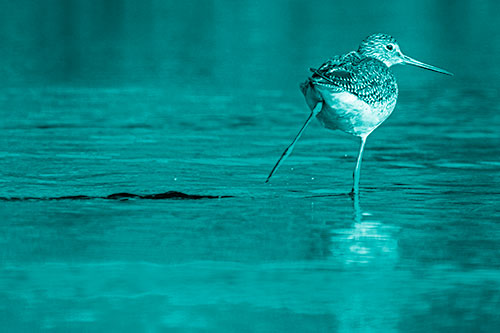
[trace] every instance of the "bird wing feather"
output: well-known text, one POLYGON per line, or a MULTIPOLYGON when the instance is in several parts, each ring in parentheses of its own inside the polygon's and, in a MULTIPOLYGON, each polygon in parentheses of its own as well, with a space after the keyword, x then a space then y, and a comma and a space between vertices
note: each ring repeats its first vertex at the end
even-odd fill
POLYGON ((397 90, 395 78, 384 63, 376 59, 368 57, 360 57, 358 53, 353 51, 344 55, 331 58, 317 69, 310 69, 313 73, 309 81, 320 91, 324 90, 330 94, 334 92, 349 92, 368 104, 372 104, 389 100, 397 90))

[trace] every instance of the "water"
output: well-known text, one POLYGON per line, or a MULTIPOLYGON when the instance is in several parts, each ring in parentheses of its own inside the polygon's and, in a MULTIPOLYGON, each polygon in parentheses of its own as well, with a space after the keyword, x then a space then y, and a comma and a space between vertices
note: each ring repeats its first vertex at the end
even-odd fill
POLYGON ((10 332, 52 331, 325 332, 444 332, 497 331, 500 326, 500 205, 499 66, 488 61, 499 51, 497 44, 489 44, 489 53, 477 52, 486 31, 489 38, 499 33, 492 17, 497 3, 464 3, 453 9, 432 1, 404 4, 413 10, 369 5, 359 18, 349 19, 351 4, 328 5, 324 11, 313 9, 321 2, 257 2, 233 4, 220 1, 183 4, 149 1, 107 2, 107 7, 75 1, 65 7, 54 0, 49 10, 21 4, 14 19, 5 17, 1 31, 5 38, 0 95, 1 130, 0 135, 0 323, 10 332), (451 78, 409 67, 394 68, 402 91, 394 115, 369 137, 363 162, 359 202, 348 197, 358 142, 348 135, 323 129, 315 120, 270 184, 263 184, 270 170, 307 117, 308 109, 298 89, 310 66, 318 65, 327 56, 354 48, 363 36, 378 31, 395 34, 407 54, 457 73, 451 78), (103 199, 113 193, 156 194, 170 191, 229 198, 191 200, 103 199), (456 28, 464 32, 459 39, 450 27, 465 11, 468 19, 456 28), (353 20, 357 23, 349 34, 330 34, 323 31, 340 31, 353 20), (38 16, 42 9, 51 18, 45 26, 38 16), (93 197, 79 200, 55 198, 78 195, 93 197), (378 19, 381 12, 389 14, 391 21, 378 19), (448 23, 436 20, 446 11, 448 23), (69 12, 72 19, 61 23, 69 12))

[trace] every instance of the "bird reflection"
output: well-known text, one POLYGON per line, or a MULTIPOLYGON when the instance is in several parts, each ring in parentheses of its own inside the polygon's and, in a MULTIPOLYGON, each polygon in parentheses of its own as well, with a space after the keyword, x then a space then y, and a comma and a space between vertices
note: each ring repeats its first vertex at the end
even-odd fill
POLYGON ((352 196, 353 210, 353 222, 351 227, 341 230, 335 230, 335 234, 331 237, 332 243, 331 251, 334 256, 341 255, 344 265, 380 265, 395 264, 397 260, 398 256, 397 240, 393 238, 394 228, 384 224, 367 211, 363 211, 361 207, 359 195, 352 196), (343 253, 338 253, 340 247, 343 253))

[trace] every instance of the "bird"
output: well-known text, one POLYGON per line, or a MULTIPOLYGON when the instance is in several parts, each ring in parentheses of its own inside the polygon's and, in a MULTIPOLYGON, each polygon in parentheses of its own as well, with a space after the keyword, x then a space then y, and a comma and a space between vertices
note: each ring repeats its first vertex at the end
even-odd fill
POLYGON ((353 185, 350 194, 358 194, 361 163, 367 137, 390 116, 396 105, 398 94, 398 87, 396 79, 391 70, 392 65, 407 64, 448 75, 453 75, 451 72, 419 61, 403 54, 399 45, 395 38, 387 34, 377 33, 366 37, 360 44, 357 50, 330 58, 318 68, 309 68, 312 74, 299 86, 311 111, 306 121, 292 142, 283 153, 271 171, 265 182, 269 181, 279 167, 291 153, 304 131, 313 119, 317 118, 324 127, 331 130, 340 130, 361 139, 353 175, 353 185))

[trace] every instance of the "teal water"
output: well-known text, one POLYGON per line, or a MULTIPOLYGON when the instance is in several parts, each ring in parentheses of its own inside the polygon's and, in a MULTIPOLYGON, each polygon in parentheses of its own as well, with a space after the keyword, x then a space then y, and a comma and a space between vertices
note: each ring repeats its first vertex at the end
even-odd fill
POLYGON ((105 6, 81 1, 53 1, 48 5, 2 3, 0 34, 3 38, 0 89, 0 321, 7 332, 156 331, 166 332, 494 332, 500 328, 500 148, 499 65, 495 63, 500 47, 485 40, 498 37, 497 3, 464 1, 450 8, 443 1, 405 2, 399 5, 365 3, 366 9, 356 12, 349 3, 196 1, 185 4, 157 1, 107 1, 105 6), (455 72, 453 78, 409 67, 394 68, 401 90, 395 113, 368 138, 362 170, 360 201, 349 198, 358 142, 346 134, 326 130, 315 121, 270 184, 263 184, 270 170, 309 114, 297 85, 308 75, 308 68, 320 64, 326 57, 353 49, 365 35, 379 31, 394 34, 408 55, 455 72), (189 200, 104 199, 112 193, 157 194, 170 191, 229 198, 189 200), (80 195, 92 197, 80 200, 55 198, 80 195))

